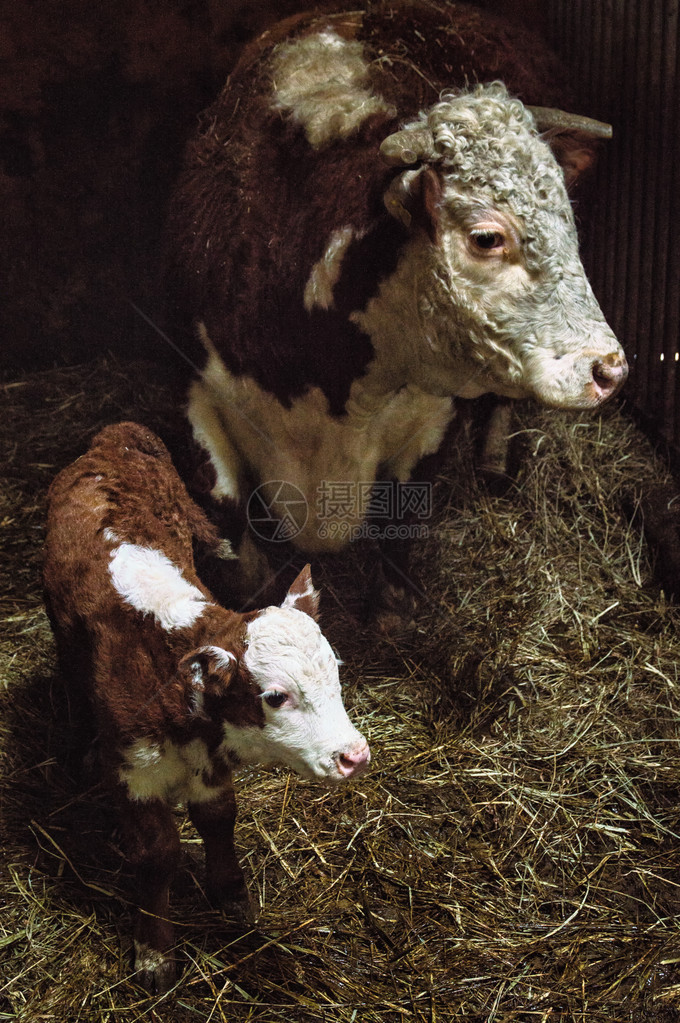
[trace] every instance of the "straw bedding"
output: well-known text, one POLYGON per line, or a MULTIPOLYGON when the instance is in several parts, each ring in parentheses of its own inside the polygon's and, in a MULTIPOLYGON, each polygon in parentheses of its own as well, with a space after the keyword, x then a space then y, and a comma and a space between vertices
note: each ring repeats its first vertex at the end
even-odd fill
POLYGON ((652 582, 651 554, 633 518, 647 491, 671 480, 645 440, 616 407, 592 418, 519 407, 516 424, 517 476, 503 496, 492 496, 474 470, 474 428, 465 418, 436 487, 430 535, 418 548, 416 568, 423 593, 417 633, 404 643, 378 642, 363 617, 361 595, 370 582, 370 551, 361 545, 317 567, 316 580, 324 589, 324 627, 344 660, 345 703, 373 746, 372 770, 346 790, 328 792, 281 771, 245 771, 238 777, 240 816, 236 842, 262 912, 256 929, 240 934, 210 911, 202 891, 201 848, 189 825, 183 824, 183 866, 172 897, 184 975, 163 1000, 145 997, 130 974, 130 879, 121 865, 114 825, 94 776, 76 785, 52 640, 41 604, 39 571, 45 491, 54 473, 83 450, 92 434, 107 422, 136 417, 171 442, 179 427, 176 394, 154 365, 101 362, 8 382, 1 392, 3 454, 0 667, 2 776, 0 792, 0 1020, 314 1021, 353 1023, 461 1020, 670 1021, 680 1019, 679 611, 652 582))

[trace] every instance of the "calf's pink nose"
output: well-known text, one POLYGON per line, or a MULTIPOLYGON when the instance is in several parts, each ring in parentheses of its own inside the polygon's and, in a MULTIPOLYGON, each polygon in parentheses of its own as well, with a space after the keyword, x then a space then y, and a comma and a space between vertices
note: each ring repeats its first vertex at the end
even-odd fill
POLYGON ((362 745, 336 755, 335 762, 338 770, 343 776, 348 777, 355 776, 363 772, 370 762, 370 751, 368 743, 364 742, 362 745))

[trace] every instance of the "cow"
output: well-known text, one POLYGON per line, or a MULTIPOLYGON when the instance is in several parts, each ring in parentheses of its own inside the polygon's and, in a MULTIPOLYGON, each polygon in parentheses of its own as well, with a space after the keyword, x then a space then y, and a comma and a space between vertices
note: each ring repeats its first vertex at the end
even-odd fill
MULTIPOLYGON (((402 488, 441 446, 455 412, 455 399, 491 394, 513 399, 529 397, 554 408, 595 409, 618 392, 627 375, 626 357, 597 304, 580 261, 575 220, 567 189, 592 162, 598 138, 609 135, 609 126, 541 104, 552 101, 558 69, 539 39, 472 7, 443 0, 384 0, 358 10, 297 15, 274 27, 249 46, 188 147, 168 220, 168 283, 177 314, 193 322, 204 352, 188 395, 188 416, 196 451, 196 475, 214 509, 242 505, 256 486, 271 515, 286 515, 279 494, 295 492, 309 513, 288 533, 293 544, 309 553, 341 550, 362 525, 371 503, 358 498, 377 481, 402 488), (347 497, 330 508, 321 499, 333 485, 347 497)), ((380 602, 388 612, 408 603, 405 565, 388 557, 380 602)))
POLYGON ((370 762, 369 745, 348 719, 341 697, 337 658, 317 623, 319 597, 307 565, 292 583, 282 604, 242 614, 220 607, 195 573, 192 547, 195 542, 229 559, 228 546, 189 496, 163 443, 151 431, 133 422, 104 427, 94 438, 88 451, 58 474, 50 486, 44 564, 45 600, 75 721, 79 735, 92 720, 103 780, 118 811, 125 853, 137 876, 138 902, 134 940, 136 970, 143 987, 163 993, 174 983, 173 930, 169 917, 169 891, 178 863, 180 843, 173 815, 174 804, 184 803, 204 844, 208 895, 215 906, 244 921, 250 915, 248 892, 232 841, 237 810, 231 771, 240 764, 283 764, 307 778, 333 785, 358 776, 370 762))

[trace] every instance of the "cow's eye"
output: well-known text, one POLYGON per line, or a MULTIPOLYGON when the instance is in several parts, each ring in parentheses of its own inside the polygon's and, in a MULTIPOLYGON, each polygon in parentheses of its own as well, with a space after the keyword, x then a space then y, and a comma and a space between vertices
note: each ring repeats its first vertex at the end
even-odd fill
POLYGON ((275 709, 279 708, 287 701, 287 694, 280 691, 272 691, 265 694, 264 697, 265 702, 271 707, 275 709))
POLYGON ((501 232, 488 229, 482 229, 471 232, 470 237, 471 244, 475 250, 485 253, 491 253, 501 250, 505 247, 506 241, 505 235, 501 232))

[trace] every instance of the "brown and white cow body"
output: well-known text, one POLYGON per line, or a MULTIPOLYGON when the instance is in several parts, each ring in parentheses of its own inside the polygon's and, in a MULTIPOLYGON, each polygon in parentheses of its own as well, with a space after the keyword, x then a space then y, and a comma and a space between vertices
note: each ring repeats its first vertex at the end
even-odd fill
POLYGON ((576 228, 566 186, 592 160, 594 141, 574 122, 541 138, 534 115, 499 82, 473 84, 501 78, 528 103, 553 103, 556 68, 538 41, 478 10, 445 0, 383 0, 360 12, 302 15, 274 28, 249 48, 190 146, 170 217, 170 279, 178 302, 194 318, 205 353, 201 374, 191 387, 188 412, 193 434, 211 471, 210 493, 217 502, 242 501, 253 482, 286 481, 301 490, 311 514, 292 542, 308 552, 340 548, 362 516, 355 506, 345 508, 344 529, 320 530, 315 512, 323 485, 409 480, 422 458, 438 450, 454 412, 454 398, 493 393, 512 398, 529 397, 558 408, 595 408, 617 391, 628 372, 624 355, 598 307, 580 263, 576 228))
POLYGON ((231 769, 240 764, 282 764, 311 779, 334 785, 361 772, 370 758, 367 743, 347 717, 341 698, 337 659, 315 620, 319 601, 307 566, 295 580, 281 606, 240 614, 220 607, 196 575, 192 553, 194 541, 218 553, 222 544, 214 528, 188 496, 161 441, 140 425, 125 423, 105 428, 95 437, 88 452, 59 474, 50 488, 44 574, 46 601, 71 702, 85 721, 93 719, 103 773, 118 805, 127 855, 138 871, 140 909, 135 932, 136 967, 145 986, 166 989, 174 976, 172 927, 168 919, 169 887, 177 865, 180 843, 171 808, 184 802, 205 845, 208 892, 216 905, 239 915, 248 907, 247 891, 232 843, 236 808, 231 769))

